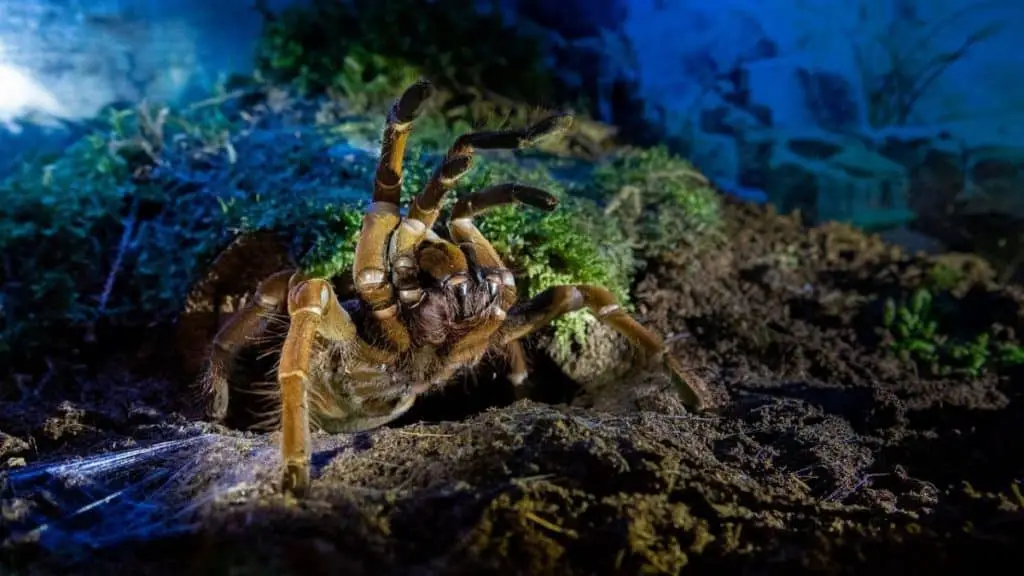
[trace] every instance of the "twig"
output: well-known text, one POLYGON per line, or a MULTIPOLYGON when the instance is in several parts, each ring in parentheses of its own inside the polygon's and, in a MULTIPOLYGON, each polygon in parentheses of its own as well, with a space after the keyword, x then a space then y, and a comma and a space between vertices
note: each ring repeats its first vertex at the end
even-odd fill
POLYGON ((398 430, 397 433, 404 436, 427 437, 446 438, 455 436, 451 434, 429 433, 414 432, 402 430, 398 430))
POLYGON ((124 229, 120 241, 118 251, 112 264, 111 269, 106 279, 103 290, 99 298, 98 317, 104 313, 108 304, 116 279, 122 266, 123 259, 131 243, 131 239, 134 234, 137 221, 138 204, 138 200, 134 199, 132 203, 131 215, 124 221, 124 229))
POLYGON ((523 512, 523 516, 527 519, 554 533, 561 534, 574 539, 578 537, 577 533, 574 530, 563 528, 555 524, 540 517, 534 513, 529 511, 523 512))
POLYGON ((254 91, 243 89, 238 89, 231 92, 217 96, 208 98, 194 103, 185 108, 185 112, 191 112, 198 109, 217 105, 252 94, 254 91))

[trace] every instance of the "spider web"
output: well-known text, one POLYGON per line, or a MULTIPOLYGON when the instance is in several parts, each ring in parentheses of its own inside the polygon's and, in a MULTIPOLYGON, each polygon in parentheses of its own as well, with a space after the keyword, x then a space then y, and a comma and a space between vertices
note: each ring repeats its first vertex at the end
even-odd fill
POLYGON ((0 529, 0 539, 7 545, 31 541, 47 550, 66 552, 95 550, 132 540, 145 540, 194 530, 212 504, 249 497, 254 493, 268 490, 277 471, 278 448, 270 436, 234 436, 212 433, 200 433, 88 457, 33 464, 0 476, 5 524, 0 529))

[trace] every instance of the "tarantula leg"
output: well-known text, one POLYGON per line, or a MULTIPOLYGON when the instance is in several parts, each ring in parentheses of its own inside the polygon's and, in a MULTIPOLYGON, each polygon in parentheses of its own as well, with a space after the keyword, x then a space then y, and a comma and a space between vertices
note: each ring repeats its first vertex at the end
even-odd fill
POLYGON ((403 163, 406 147, 415 119, 421 115, 425 103, 434 95, 434 88, 429 82, 420 81, 410 86, 394 103, 387 118, 382 140, 381 153, 375 176, 373 202, 386 202, 397 205, 400 201, 401 186, 403 179, 403 163))
POLYGON ((248 343, 265 332, 267 315, 283 312, 289 285, 289 280, 293 274, 293 270, 286 270, 271 275, 260 283, 252 298, 229 318, 216 334, 210 346, 207 364, 202 374, 200 392, 203 399, 207 416, 217 421, 223 420, 227 412, 229 401, 229 384, 228 379, 232 371, 237 354, 248 343))
POLYGON ((398 350, 406 350, 410 344, 408 331, 397 316, 397 304, 394 299, 394 288, 387 277, 386 257, 389 237, 400 222, 399 206, 403 176, 403 158, 407 142, 414 120, 421 114, 424 103, 433 95, 433 87, 422 80, 407 89, 390 110, 383 136, 381 154, 374 181, 373 201, 364 217, 361 233, 357 246, 353 271, 355 287, 361 298, 371 306, 374 315, 380 323, 385 337, 398 350))
POLYGON ((661 337, 644 327, 620 307, 613 295, 605 288, 589 285, 563 285, 550 288, 521 304, 511 312, 508 319, 497 333, 497 343, 504 345, 523 337, 567 313, 586 308, 600 320, 628 339, 636 346, 661 358, 670 373, 673 382, 684 404, 697 411, 704 410, 709 395, 703 380, 686 370, 677 359, 668 352, 661 337))
POLYGON ((473 154, 476 149, 512 149, 529 147, 546 138, 563 134, 571 125, 573 116, 559 113, 520 130, 472 132, 458 137, 423 189, 411 202, 408 215, 391 239, 391 261, 393 266, 402 266, 411 261, 416 247, 435 223, 444 197, 471 168, 473 160, 473 154))
POLYGON ((517 340, 513 340, 505 344, 505 348, 508 359, 509 366, 507 376, 510 382, 518 388, 526 381, 529 373, 525 352, 521 341, 517 340))
POLYGON ((290 327, 281 352, 278 379, 281 395, 281 453, 284 466, 283 489, 299 496, 309 488, 311 448, 310 425, 310 397, 309 382, 312 356, 317 335, 331 340, 352 343, 360 342, 355 325, 339 303, 328 282, 316 279, 297 282, 288 292, 287 309, 290 319, 290 327))
POLYGON ((557 198, 543 190, 533 187, 512 183, 504 183, 484 189, 461 198, 453 208, 449 225, 449 231, 453 239, 462 246, 470 245, 480 266, 488 270, 487 279, 495 290, 500 290, 502 294, 501 305, 506 312, 515 302, 517 297, 514 278, 508 270, 497 252, 472 221, 473 217, 489 209, 505 204, 520 203, 547 211, 553 211, 558 205, 557 198))

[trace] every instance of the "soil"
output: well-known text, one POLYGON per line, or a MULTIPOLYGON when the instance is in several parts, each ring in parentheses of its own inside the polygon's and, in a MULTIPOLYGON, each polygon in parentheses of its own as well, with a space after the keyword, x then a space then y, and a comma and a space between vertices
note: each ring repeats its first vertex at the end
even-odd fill
MULTIPOLYGON (((684 569, 721 573, 954 571, 976 568, 981 557, 1008 567, 1024 561, 1023 371, 990 372, 975 378, 929 376, 879 347, 880 299, 918 286, 937 257, 965 273, 957 303, 965 326, 998 324, 1007 334, 1024 334, 1024 289, 990 283, 991 271, 972 257, 910 255, 840 224, 808 228, 762 208, 729 203, 726 241, 717 246, 663 255, 650 263, 634 289, 641 321, 667 335, 674 349, 715 391, 716 409, 705 414, 688 414, 667 388, 664 376, 639 364, 610 377, 579 377, 587 354, 563 366, 543 355, 543 342, 537 342, 529 398, 519 399, 497 370, 487 370, 422 403, 400 423, 357 436, 316 436, 315 482, 308 498, 298 501, 275 493, 274 438, 195 422, 182 412, 183 389, 158 369, 120 368, 76 375, 77 392, 57 402, 54 382, 37 388, 38 399, 0 402, 0 462, 6 462, 2 508, 3 563, 11 574, 675 574, 684 569), (101 453, 119 455, 96 461, 80 458, 101 453)), ((609 346, 591 346, 607 362, 609 346)))

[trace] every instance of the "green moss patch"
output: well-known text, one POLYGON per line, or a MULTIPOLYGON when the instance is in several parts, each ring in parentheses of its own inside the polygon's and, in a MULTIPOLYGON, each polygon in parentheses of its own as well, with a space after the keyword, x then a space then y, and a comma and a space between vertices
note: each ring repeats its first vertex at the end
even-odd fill
POLYGON ((596 169, 593 176, 595 183, 592 193, 605 204, 604 213, 617 221, 635 247, 649 253, 656 253, 676 250, 682 245, 698 245, 718 232, 722 221, 720 195, 691 163, 671 153, 664 147, 626 150, 615 155, 596 169))

